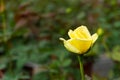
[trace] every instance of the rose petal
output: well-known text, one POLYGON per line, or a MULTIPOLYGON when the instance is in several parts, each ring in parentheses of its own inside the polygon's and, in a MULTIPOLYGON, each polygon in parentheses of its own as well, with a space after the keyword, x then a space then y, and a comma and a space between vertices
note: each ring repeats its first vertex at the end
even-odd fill
POLYGON ((69 37, 72 38, 76 38, 72 30, 69 30, 68 33, 69 37))
POLYGON ((79 50, 78 50, 66 40, 62 38, 59 39, 62 40, 64 43, 65 48, 71 52, 76 53, 80 53, 79 50))
POLYGON ((84 39, 91 39, 91 35, 86 26, 81 26, 77 28, 74 30, 74 35, 79 38, 84 39))
POLYGON ((92 44, 94 44, 98 37, 98 34, 96 33, 92 35, 92 41, 93 39, 92 44))
POLYGON ((72 52, 80 54, 82 54, 86 52, 87 52, 87 51, 91 46, 92 40, 87 40, 73 39, 66 40, 60 39, 64 41, 64 45, 66 48, 67 49, 72 52))

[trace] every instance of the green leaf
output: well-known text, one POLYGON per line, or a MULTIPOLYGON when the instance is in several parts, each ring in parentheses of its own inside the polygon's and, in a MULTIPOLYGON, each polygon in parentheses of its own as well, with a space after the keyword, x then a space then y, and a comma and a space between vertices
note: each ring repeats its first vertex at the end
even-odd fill
POLYGON ((63 61, 62 66, 65 67, 69 66, 71 63, 72 62, 71 59, 67 59, 63 61))
POLYGON ((116 61, 119 61, 120 63, 120 46, 116 46, 116 48, 115 46, 110 54, 112 59, 116 61))

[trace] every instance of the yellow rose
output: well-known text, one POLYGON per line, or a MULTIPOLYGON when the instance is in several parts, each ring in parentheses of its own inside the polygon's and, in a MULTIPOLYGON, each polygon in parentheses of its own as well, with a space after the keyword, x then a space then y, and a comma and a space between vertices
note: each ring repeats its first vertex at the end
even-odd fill
POLYGON ((74 53, 83 54, 86 52, 87 52, 97 39, 98 37, 97 33, 96 33, 91 36, 91 35, 88 30, 86 26, 81 26, 77 28, 73 31, 71 30, 69 30, 68 34, 70 38, 71 39, 65 40, 64 38, 60 38, 60 41, 61 39, 64 43, 65 48, 70 51, 74 53))

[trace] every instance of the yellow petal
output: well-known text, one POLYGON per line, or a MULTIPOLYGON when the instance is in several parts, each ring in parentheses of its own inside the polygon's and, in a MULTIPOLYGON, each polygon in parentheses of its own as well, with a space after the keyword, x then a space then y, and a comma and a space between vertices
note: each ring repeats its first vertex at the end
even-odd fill
POLYGON ((69 51, 75 53, 79 53, 79 50, 78 50, 73 46, 66 40, 62 38, 59 39, 62 40, 64 43, 65 48, 69 51))
MULTIPOLYGON (((91 47, 92 40, 69 39, 69 40, 63 40, 64 41, 64 45, 66 47, 66 49, 68 49, 70 51, 75 53, 82 54, 88 51, 88 50, 91 47)), ((62 40, 62 39, 61 39, 62 40)))
POLYGON ((97 33, 96 33, 92 35, 92 41, 93 39, 92 44, 95 43, 96 39, 97 41, 98 35, 97 33))
POLYGON ((72 38, 76 38, 72 30, 69 30, 68 33, 69 37, 72 38))
POLYGON ((83 39, 91 39, 91 36, 86 26, 82 26, 78 27, 78 28, 74 30, 74 35, 76 35, 76 37, 83 39))

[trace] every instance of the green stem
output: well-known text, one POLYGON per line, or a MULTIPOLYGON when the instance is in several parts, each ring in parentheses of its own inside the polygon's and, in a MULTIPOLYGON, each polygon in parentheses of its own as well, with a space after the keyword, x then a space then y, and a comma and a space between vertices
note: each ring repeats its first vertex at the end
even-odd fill
POLYGON ((85 80, 84 72, 83 65, 83 59, 82 61, 83 55, 78 56, 80 55, 76 56, 78 57, 78 61, 79 61, 80 68, 81 80, 85 80))

